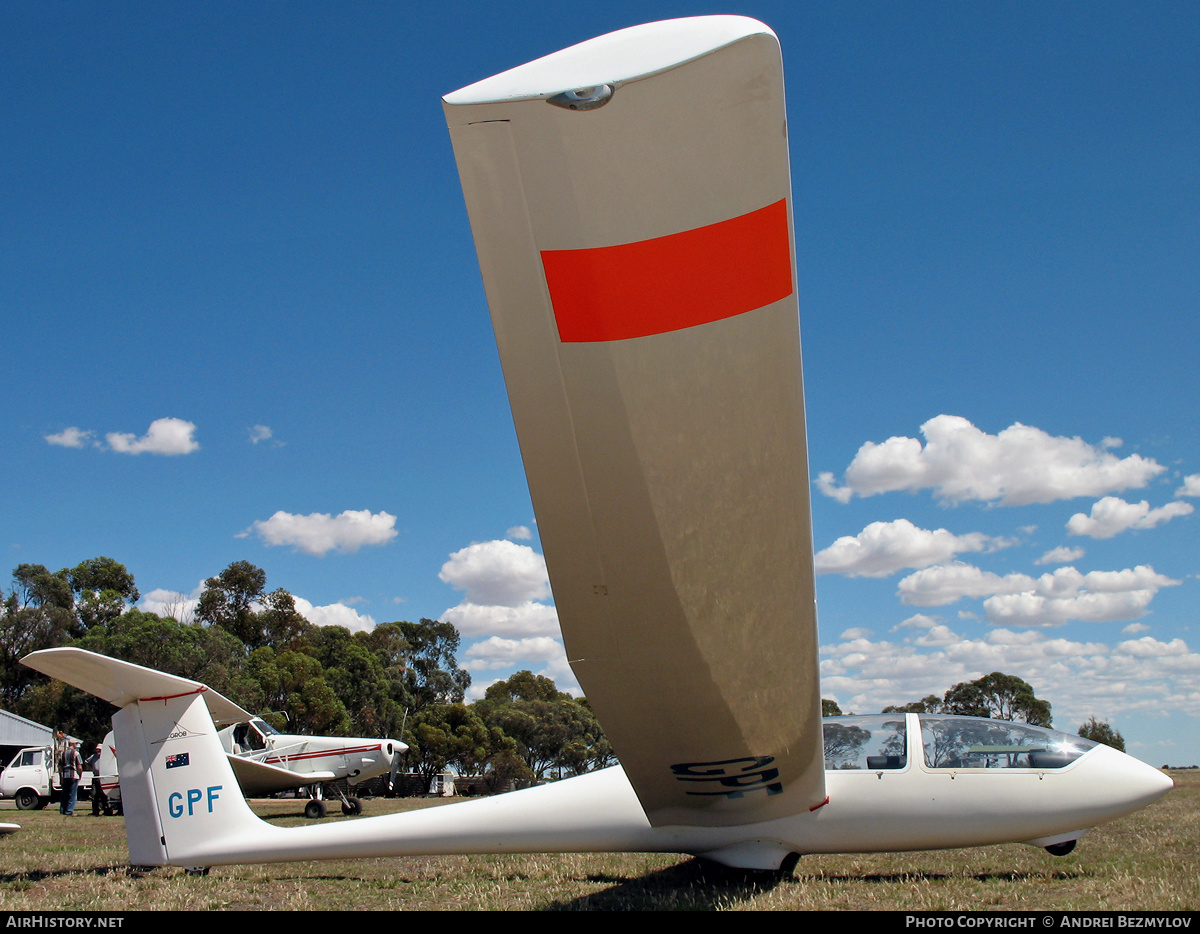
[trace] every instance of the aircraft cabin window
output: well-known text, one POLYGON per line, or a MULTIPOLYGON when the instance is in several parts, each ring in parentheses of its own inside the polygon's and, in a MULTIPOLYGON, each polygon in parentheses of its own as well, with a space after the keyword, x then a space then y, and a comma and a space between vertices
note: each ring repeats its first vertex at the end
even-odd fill
POLYGON ((246 740, 251 748, 255 750, 262 750, 268 747, 263 734, 256 721, 251 721, 250 728, 247 733, 246 740))
POLYGON ((905 768, 906 763, 906 731, 904 715, 879 715, 875 716, 823 717, 824 753, 826 770, 892 770, 905 768))
POLYGON ((975 769, 1015 768, 1044 770, 1062 768, 1097 744, 1081 737, 1023 723, 965 717, 943 717, 920 715, 925 764, 930 768, 975 769))

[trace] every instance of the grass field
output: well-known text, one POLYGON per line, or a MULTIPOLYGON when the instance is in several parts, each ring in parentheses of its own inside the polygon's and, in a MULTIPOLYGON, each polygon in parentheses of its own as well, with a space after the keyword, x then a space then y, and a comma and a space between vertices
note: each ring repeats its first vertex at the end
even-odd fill
MULTIPOLYGON (((336 910, 590 910, 703 909, 728 910, 884 909, 893 910, 1196 910, 1200 897, 1200 770, 1171 772, 1177 788, 1163 800, 1136 815, 1095 829, 1068 857, 1057 858, 1027 845, 864 856, 806 856, 788 880, 766 880, 730 873, 696 859, 667 855, 563 855, 443 857, 348 860, 214 868, 207 877, 189 876, 179 869, 130 870, 121 818, 91 818, 85 803, 71 820, 53 810, 18 812, 6 801, 0 820, 21 823, 22 832, 0 839, 0 910, 85 910, 96 911, 249 909, 336 910)), ((298 801, 255 802, 255 811, 275 824, 304 823, 298 801)), ((442 804, 428 799, 368 800, 365 816, 442 804)))

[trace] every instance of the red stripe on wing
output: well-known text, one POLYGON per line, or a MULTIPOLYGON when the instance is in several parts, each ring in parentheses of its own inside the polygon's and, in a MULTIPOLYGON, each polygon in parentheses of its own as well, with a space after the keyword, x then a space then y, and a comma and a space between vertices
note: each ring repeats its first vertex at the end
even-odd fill
POLYGON ((633 338, 677 330, 730 317, 770 304, 793 294, 791 256, 786 199, 758 210, 710 225, 644 241, 590 249, 541 251, 541 257, 560 337, 562 342, 593 342, 633 338))

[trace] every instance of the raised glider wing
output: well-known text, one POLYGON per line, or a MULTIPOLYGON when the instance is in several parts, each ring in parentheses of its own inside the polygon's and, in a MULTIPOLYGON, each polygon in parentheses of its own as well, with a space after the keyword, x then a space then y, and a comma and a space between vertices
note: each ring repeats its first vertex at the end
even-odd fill
MULTIPOLYGON (((394 770, 397 756, 408 747, 394 740, 281 734, 253 714, 201 683, 79 650, 49 650, 59 677, 121 708, 147 697, 170 699, 180 696, 202 696, 242 793, 250 798, 301 787, 315 788, 317 795, 306 807, 307 817, 325 817, 326 807, 319 794, 322 783, 346 780, 352 785, 394 770)), ((122 771, 112 732, 105 737, 99 765, 102 786, 114 804, 123 800, 118 778, 122 771)), ((358 798, 342 796, 344 814, 361 814, 362 804, 358 798)))
MULTIPOLYGON (((797 853, 895 850, 1025 841, 1062 851, 1091 826, 1148 805, 1172 787, 1169 778, 1129 756, 1051 731, 956 718, 880 717, 821 723, 808 484, 782 67, 777 38, 765 25, 742 16, 709 16, 649 24, 602 36, 453 92, 444 102, 546 560, 571 664, 622 765, 533 789, 445 808, 322 826, 279 829, 257 819, 241 799, 204 701, 155 682, 150 671, 112 721, 137 808, 125 808, 132 862, 194 866, 356 856, 489 852, 666 851, 699 854, 737 868, 778 869, 797 853)), ((75 658, 64 649, 35 653, 26 663, 75 684, 75 658)))

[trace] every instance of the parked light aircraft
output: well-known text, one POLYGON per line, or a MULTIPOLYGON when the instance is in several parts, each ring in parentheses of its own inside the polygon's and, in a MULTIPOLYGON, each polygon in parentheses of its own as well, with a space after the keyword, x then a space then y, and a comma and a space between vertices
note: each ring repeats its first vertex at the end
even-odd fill
POLYGON ((996 721, 902 715, 821 721, 812 545, 782 64, 776 35, 753 19, 717 15, 656 23, 604 35, 448 94, 445 109, 566 648, 573 668, 622 765, 556 783, 446 808, 299 829, 268 826, 253 815, 240 795, 200 685, 69 649, 46 650, 25 660, 35 668, 113 700, 132 862, 207 867, 218 864, 414 854, 579 851, 667 851, 702 855, 732 867, 786 869, 796 854, 921 849, 1023 841, 1065 852, 1090 827, 1146 806, 1170 790, 1171 780, 1136 759, 1066 734, 996 721))
MULTIPOLYGON (((399 760, 407 745, 396 740, 349 737, 324 737, 279 733, 271 725, 203 685, 206 705, 217 729, 217 737, 244 796, 258 797, 289 789, 310 788, 314 797, 305 805, 305 815, 313 820, 327 816, 322 785, 345 780, 351 787, 388 772, 394 778, 399 760)), ((113 731, 108 733, 103 740, 99 765, 102 786, 111 804, 122 803, 119 760, 113 731)), ((92 693, 120 706, 128 685, 95 685, 92 693)), ((337 791, 344 815, 356 815, 362 812, 362 800, 337 791)), ((121 662, 135 679, 140 667, 121 662)))

